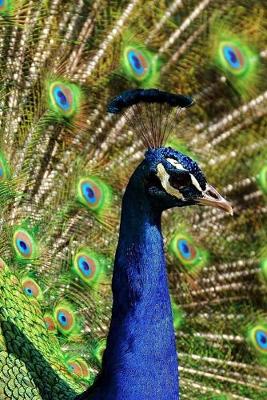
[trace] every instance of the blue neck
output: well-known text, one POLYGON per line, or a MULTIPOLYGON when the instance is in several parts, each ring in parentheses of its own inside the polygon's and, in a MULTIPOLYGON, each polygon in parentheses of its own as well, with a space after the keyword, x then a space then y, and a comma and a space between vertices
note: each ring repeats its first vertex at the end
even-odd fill
POLYGON ((123 200, 120 233, 120 237, 116 253, 113 278, 113 308, 111 324, 107 344, 107 348, 104 355, 102 373, 99 382, 101 389, 96 399, 115 400, 178 400, 178 364, 176 352, 174 331, 167 276, 160 222, 161 212, 152 207, 142 186, 136 181, 135 174, 131 179, 125 193, 123 200))

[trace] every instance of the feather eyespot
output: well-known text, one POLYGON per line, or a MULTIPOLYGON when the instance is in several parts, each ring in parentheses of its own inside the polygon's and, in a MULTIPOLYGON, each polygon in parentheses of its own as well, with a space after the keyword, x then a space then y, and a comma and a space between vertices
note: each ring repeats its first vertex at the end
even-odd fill
POLYGON ((83 379, 89 379, 90 375, 90 372, 87 364, 85 360, 80 357, 74 357, 67 360, 67 367, 69 372, 83 379))
POLYGON ((32 259, 36 257, 37 251, 37 247, 35 242, 33 238, 26 230, 22 229, 17 229, 19 230, 16 230, 13 236, 13 245, 16 253, 19 258, 26 259, 32 259))
POLYGON ((243 98, 247 98, 254 94, 257 87, 261 82, 263 78, 263 72, 258 50, 254 49, 255 43, 251 44, 251 38, 243 32, 238 35, 231 30, 230 26, 219 20, 214 22, 211 31, 210 40, 211 48, 211 54, 213 61, 216 66, 222 73, 222 82, 226 82, 230 83, 232 88, 238 92, 243 98))
POLYGON ((185 233, 177 233, 173 238, 170 243, 169 249, 173 254, 187 269, 191 271, 195 271, 202 267, 206 265, 208 260, 208 253, 196 245, 190 236, 185 233))
POLYGON ((142 86, 153 86, 157 81, 159 77, 159 62, 157 57, 152 53, 145 48, 143 44, 139 43, 134 43, 126 45, 122 53, 121 60, 121 65, 124 72, 129 78, 137 82, 142 82, 142 86))
POLYGON ((256 342, 260 349, 263 351, 267 352, 267 331, 262 329, 257 329, 255 332, 255 336, 256 342))
POLYGON ((72 308, 66 304, 59 304, 55 309, 54 314, 57 325, 58 328, 60 332, 66 335, 70 334, 73 330, 75 326, 76 319, 75 318, 75 314, 72 308))
POLYGON ((78 275, 82 280, 84 282, 91 285, 95 284, 97 282, 103 268, 104 258, 102 261, 102 257, 93 251, 88 248, 84 247, 79 250, 73 257, 73 269, 74 273, 78 275))
POLYGON ((80 365, 76 362, 74 361, 72 361, 68 363, 68 368, 69 372, 73 374, 78 376, 82 376, 82 369, 80 365))
POLYGON ((248 336, 250 342, 254 348, 258 353, 263 355, 266 356, 267 350, 267 330, 266 323, 260 323, 255 326, 249 329, 248 336))
POLYGON ((101 179, 94 177, 88 177, 86 178, 82 178, 78 183, 77 191, 77 195, 78 201, 84 205, 91 210, 100 213, 109 205, 112 195, 111 190, 101 179))
POLYGON ((42 297, 42 292, 40 286, 32 278, 26 277, 22 279, 22 286, 24 294, 28 297, 34 299, 39 299, 39 301, 42 297))
POLYGON ((56 332, 56 324, 52 315, 48 314, 45 314, 43 318, 45 324, 48 331, 51 332, 56 332))
POLYGON ((48 104, 51 111, 58 115, 62 117, 69 118, 73 117, 77 114, 80 109, 81 103, 81 93, 79 87, 72 83, 57 81, 52 82, 48 82, 47 86, 48 94, 48 104))

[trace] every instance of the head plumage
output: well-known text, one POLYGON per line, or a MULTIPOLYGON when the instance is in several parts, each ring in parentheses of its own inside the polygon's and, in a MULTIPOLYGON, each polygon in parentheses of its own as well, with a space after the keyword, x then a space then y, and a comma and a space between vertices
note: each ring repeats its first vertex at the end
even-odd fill
POLYGON ((182 109, 193 105, 194 101, 191 97, 178 94, 174 94, 156 89, 131 89, 123 92, 110 101, 107 108, 108 112, 115 114, 122 113, 131 129, 136 133, 146 147, 153 148, 162 147, 170 134, 174 128, 178 115, 182 109))

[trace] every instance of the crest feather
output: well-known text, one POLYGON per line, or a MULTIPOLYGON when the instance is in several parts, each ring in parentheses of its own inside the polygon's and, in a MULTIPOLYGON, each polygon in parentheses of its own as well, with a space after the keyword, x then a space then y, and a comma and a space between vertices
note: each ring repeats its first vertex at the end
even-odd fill
POLYGON ((111 100, 108 105, 107 109, 109 113, 118 114, 122 113, 126 120, 129 126, 137 135, 142 141, 145 146, 149 148, 154 148, 163 146, 174 127, 178 116, 182 109, 193 105, 194 101, 191 97, 178 94, 174 94, 156 89, 135 89, 125 91, 111 100))

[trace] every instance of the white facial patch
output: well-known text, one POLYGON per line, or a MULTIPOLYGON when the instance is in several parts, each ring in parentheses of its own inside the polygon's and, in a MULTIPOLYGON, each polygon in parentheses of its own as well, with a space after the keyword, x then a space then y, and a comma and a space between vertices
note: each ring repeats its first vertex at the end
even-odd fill
POLYGON ((157 176, 158 176, 165 191, 171 195, 176 197, 177 198, 183 199, 183 197, 181 193, 170 185, 169 180, 170 176, 169 175, 165 169, 162 163, 159 163, 157 167, 157 176))
POLYGON ((176 160, 171 158, 167 158, 167 161, 171 164, 178 169, 183 170, 187 170, 181 165, 183 164, 181 164, 176 160))
POLYGON ((202 192, 202 190, 197 180, 194 175, 193 175, 190 173, 192 183, 196 188, 198 190, 201 192, 202 192))

